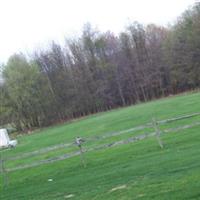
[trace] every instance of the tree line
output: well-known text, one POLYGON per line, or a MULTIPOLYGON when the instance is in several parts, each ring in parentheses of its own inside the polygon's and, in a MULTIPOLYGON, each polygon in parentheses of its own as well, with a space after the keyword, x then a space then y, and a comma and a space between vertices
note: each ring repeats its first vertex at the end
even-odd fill
POLYGON ((0 82, 0 100, 1 104, 0 113, 0 125, 11 123, 19 130, 27 131, 33 128, 41 127, 95 113, 112 109, 118 107, 130 105, 193 89, 198 88, 200 84, 200 5, 198 4, 185 11, 178 19, 176 23, 170 27, 163 27, 151 24, 145 26, 137 22, 132 23, 123 31, 117 35, 111 32, 101 32, 93 28, 88 23, 84 27, 81 36, 75 39, 67 39, 64 46, 53 41, 46 50, 35 51, 29 58, 22 54, 16 54, 10 57, 7 63, 1 66, 3 81, 0 82))

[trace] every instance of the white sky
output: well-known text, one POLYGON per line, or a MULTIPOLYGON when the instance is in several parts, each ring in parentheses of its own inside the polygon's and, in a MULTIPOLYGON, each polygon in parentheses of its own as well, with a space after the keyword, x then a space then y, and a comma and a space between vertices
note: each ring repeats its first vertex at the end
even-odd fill
POLYGON ((196 1, 194 0, 0 0, 0 62, 6 62, 9 56, 16 52, 23 52, 25 53, 30 52, 39 47, 46 46, 49 41, 54 40, 62 42, 66 36, 78 35, 83 26, 86 22, 90 22, 93 26, 97 26, 99 30, 103 31, 110 30, 116 33, 123 30, 128 23, 128 22, 137 20, 142 23, 155 23, 161 25, 166 25, 169 23, 173 23, 176 18, 186 9, 196 1))

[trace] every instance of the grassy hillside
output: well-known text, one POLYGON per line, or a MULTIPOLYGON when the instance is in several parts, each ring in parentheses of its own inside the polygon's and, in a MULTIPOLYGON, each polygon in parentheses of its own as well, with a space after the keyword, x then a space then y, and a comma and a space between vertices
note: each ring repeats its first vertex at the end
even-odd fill
POLYGON ((161 138, 164 144, 164 149, 160 148, 155 137, 149 134, 155 131, 152 127, 147 125, 154 118, 159 121, 200 112, 200 93, 193 93, 163 99, 94 115, 69 123, 44 129, 29 135, 18 137, 19 145, 14 149, 1 151, 2 156, 6 159, 5 164, 7 171, 8 184, 3 186, 3 177, 1 173, 1 198, 12 200, 16 199, 23 200, 31 199, 40 200, 49 199, 96 200, 107 199, 111 200, 154 199, 200 199, 200 136, 199 132, 200 128, 200 115, 196 115, 191 117, 178 120, 173 120, 169 123, 160 123, 159 128, 166 134, 161 134, 161 138), (79 155, 73 156, 78 149, 73 143, 75 136, 81 136, 87 141, 84 143, 85 157, 87 165, 85 169, 81 164, 79 155), (146 134, 148 137, 139 141, 131 142, 127 142, 131 138, 140 136, 146 134), (131 128, 143 126, 136 130, 131 128), (126 141, 120 144, 119 141, 126 141))

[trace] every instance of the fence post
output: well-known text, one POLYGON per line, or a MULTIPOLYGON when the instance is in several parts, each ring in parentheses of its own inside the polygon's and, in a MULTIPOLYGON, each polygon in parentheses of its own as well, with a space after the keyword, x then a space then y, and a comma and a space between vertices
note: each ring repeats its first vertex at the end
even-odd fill
POLYGON ((80 150, 81 161, 83 165, 84 169, 86 166, 86 165, 84 157, 84 153, 82 147, 83 146, 79 146, 80 150))
POLYGON ((2 158, 2 154, 0 152, 0 172, 2 175, 3 188, 4 187, 8 185, 8 179, 6 170, 4 164, 5 160, 2 158))
POLYGON ((85 169, 86 165, 84 157, 84 152, 82 148, 82 144, 84 141, 82 138, 78 137, 76 137, 75 144, 79 147, 80 151, 80 156, 82 164, 85 169))
POLYGON ((162 148, 163 150, 164 146, 163 143, 160 137, 160 134, 161 132, 158 125, 157 120, 156 122, 155 118, 152 119, 152 124, 155 131, 155 133, 158 143, 161 149, 162 148))

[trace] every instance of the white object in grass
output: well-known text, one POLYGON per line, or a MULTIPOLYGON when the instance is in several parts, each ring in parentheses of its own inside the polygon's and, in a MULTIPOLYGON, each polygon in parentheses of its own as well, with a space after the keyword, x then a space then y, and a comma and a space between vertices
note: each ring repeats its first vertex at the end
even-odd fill
POLYGON ((118 190, 124 189, 128 186, 124 185, 120 185, 122 186, 118 186, 116 187, 111 189, 110 192, 112 192, 118 190))
POLYGON ((0 129, 0 148, 15 147, 17 144, 17 140, 10 140, 7 130, 8 129, 0 129))
POLYGON ((63 198, 71 198, 75 196, 74 194, 70 194, 68 195, 67 195, 63 198))

